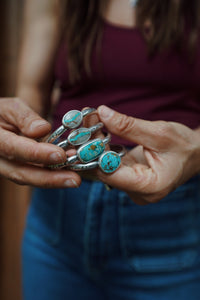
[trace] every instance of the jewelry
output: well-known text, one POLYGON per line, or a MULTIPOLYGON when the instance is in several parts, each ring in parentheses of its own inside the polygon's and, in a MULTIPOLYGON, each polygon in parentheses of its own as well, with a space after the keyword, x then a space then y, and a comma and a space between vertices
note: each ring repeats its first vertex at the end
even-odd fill
POLYGON ((68 146, 70 145, 77 146, 81 145, 87 142, 88 142, 91 137, 92 133, 96 132, 98 130, 103 127, 103 123, 99 123, 89 128, 86 128, 82 127, 75 130, 70 133, 66 140, 62 141, 56 145, 64 149, 68 146))
POLYGON ((126 152, 124 147, 120 145, 111 145, 111 149, 115 148, 116 149, 117 147, 119 152, 117 152, 112 150, 102 153, 98 160, 98 161, 91 162, 86 164, 76 164, 68 166, 69 169, 76 171, 80 171, 93 169, 99 167, 103 173, 110 174, 114 172, 120 167, 121 161, 121 157, 125 155, 126 152))
POLYGON ((84 164, 88 163, 96 159, 103 153, 105 149, 105 145, 110 142, 111 138, 111 135, 108 133, 106 137, 103 139, 98 138, 90 141, 83 145, 78 148, 77 153, 76 155, 69 157, 66 161, 66 162, 60 164, 50 165, 49 167, 53 169, 57 169, 65 167, 75 163, 75 162, 79 161, 84 164))
POLYGON ((68 129, 72 129, 76 128, 82 123, 83 117, 95 111, 97 109, 93 108, 87 108, 82 111, 74 110, 72 110, 70 111, 65 114, 62 119, 62 125, 53 132, 48 138, 46 142, 51 143, 52 143, 59 137, 68 129))

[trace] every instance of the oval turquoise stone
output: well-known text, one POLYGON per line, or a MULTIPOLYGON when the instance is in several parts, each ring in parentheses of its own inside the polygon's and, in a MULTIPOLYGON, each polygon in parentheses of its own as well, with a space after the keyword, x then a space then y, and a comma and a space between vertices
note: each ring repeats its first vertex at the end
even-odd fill
POLYGON ((120 165, 121 161, 121 159, 117 152, 111 151, 109 151, 102 154, 99 164, 99 166, 103 172, 108 173, 112 173, 117 170, 120 165))
POLYGON ((105 149, 105 146, 101 139, 97 139, 92 141, 87 143, 87 144, 80 147, 77 154, 78 154, 79 160, 84 163, 87 163, 91 161, 96 159, 97 158, 102 154, 105 149))
POLYGON ((87 142, 90 139, 91 135, 90 131, 86 128, 80 128, 76 130, 69 134, 71 135, 68 136, 68 140, 70 144, 75 146, 80 145, 87 142))
POLYGON ((72 110, 70 111, 63 116, 62 123, 64 127, 70 128, 72 129, 77 127, 81 124, 82 120, 82 113, 80 111, 76 110, 72 110))

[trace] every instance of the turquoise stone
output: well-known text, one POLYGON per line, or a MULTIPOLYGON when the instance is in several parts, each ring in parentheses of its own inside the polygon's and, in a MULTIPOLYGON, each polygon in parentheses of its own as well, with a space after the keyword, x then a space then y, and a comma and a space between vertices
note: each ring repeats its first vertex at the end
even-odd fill
POLYGON ((75 146, 80 145, 85 143, 89 140, 91 136, 91 132, 86 128, 81 128, 79 129, 78 129, 74 131, 68 136, 68 140, 70 144, 75 146))
POLYGON ((105 149, 105 145, 102 141, 101 139, 96 139, 80 147, 78 151, 77 152, 79 160, 83 163, 87 163, 91 161, 96 159, 97 158, 102 154, 105 149))
POLYGON ((63 116, 62 123, 64 127, 73 129, 74 128, 78 127, 81 124, 82 120, 82 113, 80 111, 76 110, 72 110, 70 111, 63 116))
POLYGON ((99 162, 99 166, 103 172, 108 173, 112 173, 118 169, 120 165, 121 161, 119 154, 113 151, 109 151, 102 154, 102 155, 99 162))

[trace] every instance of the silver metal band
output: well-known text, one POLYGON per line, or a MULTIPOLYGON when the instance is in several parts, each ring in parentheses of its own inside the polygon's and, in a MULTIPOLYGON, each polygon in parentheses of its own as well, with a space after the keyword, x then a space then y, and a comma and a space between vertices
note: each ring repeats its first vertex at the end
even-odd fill
POLYGON ((111 138, 111 136, 109 132, 106 137, 103 139, 98 138, 96 139, 91 140, 86 143, 78 148, 77 153, 76 155, 69 157, 66 161, 66 162, 60 164, 50 165, 49 167, 53 169, 59 169, 73 164, 79 161, 84 164, 90 163, 92 161, 98 158, 105 150, 105 145, 110 142, 111 138))
POLYGON ((93 126, 89 128, 86 128, 82 127, 75 130, 71 132, 67 138, 67 139, 62 141, 57 144, 56 145, 64 149, 65 149, 70 145, 74 146, 78 146, 88 142, 91 137, 92 134, 103 127, 103 123, 100 122, 93 126))
POLYGON ((83 117, 87 116, 87 115, 92 113, 93 112, 97 110, 94 108, 87 108, 81 111, 83 117))
POLYGON ((115 172, 119 167, 121 163, 121 159, 120 158, 124 156, 126 153, 124 146, 118 145, 111 145, 111 150, 109 151, 104 152, 99 158, 98 161, 94 161, 86 164, 75 164, 68 166, 68 169, 76 171, 80 171, 89 170, 99 167, 100 168, 102 172, 109 174, 115 172), (102 162, 106 157, 106 163, 104 164, 102 164, 102 162), (114 157, 113 166, 112 164, 112 160, 114 157), (112 150, 115 149, 116 151, 112 150))
POLYGON ((68 165, 73 164, 78 161, 82 162, 83 163, 89 163, 89 162, 98 158, 105 149, 105 145, 110 142, 111 138, 111 135, 108 133, 106 137, 103 139, 98 138, 90 141, 83 145, 79 147, 78 151, 77 149, 77 154, 68 158, 68 165))
POLYGON ((97 110, 94 108, 87 108, 82 111, 76 110, 72 110, 68 112, 63 116, 62 121, 62 125, 57 129, 47 138, 46 142, 51 143, 52 143, 63 134, 66 130, 71 129, 77 128, 82 123, 83 117, 97 110))

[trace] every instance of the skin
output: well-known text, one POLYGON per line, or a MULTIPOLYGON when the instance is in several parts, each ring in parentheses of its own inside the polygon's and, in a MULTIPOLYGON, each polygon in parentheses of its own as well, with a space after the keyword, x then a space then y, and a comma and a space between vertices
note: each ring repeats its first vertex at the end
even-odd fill
POLYGON ((80 185, 81 179, 79 175, 74 172, 62 170, 51 171, 43 166, 55 163, 64 162, 66 159, 66 154, 63 150, 56 146, 44 143, 37 142, 37 140, 50 132, 51 126, 46 120, 41 117, 45 115, 45 107, 47 107, 47 101, 50 97, 52 84, 53 68, 53 64, 61 36, 63 23, 62 13, 63 9, 58 0, 28 0, 26 3, 24 32, 19 65, 18 76, 17 98, 12 99, 10 98, 0 100, 0 175, 19 184, 27 184, 32 186, 47 187, 76 187, 80 185))
MULTIPOLYGON (((17 78, 18 78, 16 98, 8 98, 0 100, 0 175, 19 184, 25 184, 33 186, 46 187, 78 187, 81 182, 80 176, 76 172, 66 171, 65 169, 53 171, 43 167, 46 165, 64 162, 66 159, 66 154, 63 150, 56 146, 44 143, 37 142, 40 138, 46 135, 50 132, 51 128, 50 124, 45 120, 49 106, 48 100, 52 92, 53 78, 53 67, 57 51, 63 31, 64 19, 63 13, 65 4, 65 0, 25 0, 25 17, 23 29, 23 35, 19 65, 17 78)), ((124 21, 127 16, 127 11, 128 1, 125 1, 125 6, 121 5, 124 0, 120 3, 120 10, 118 5, 118 10, 113 12, 114 3, 112 0, 109 5, 109 12, 106 17, 113 15, 119 16, 119 11, 124 7, 123 12, 124 21)))
MULTIPOLYGON (((53 65, 63 30, 63 9, 64 1, 54 0, 27 0, 26 3, 24 32, 19 65, 18 78, 17 98, 0 99, 0 175, 20 184, 25 184, 42 187, 76 187, 80 185, 82 179, 77 173, 64 170, 48 170, 45 165, 66 161, 66 153, 57 146, 37 141, 50 132, 51 126, 45 119, 49 105, 48 101, 52 91, 53 65)), ((100 120, 104 122, 110 132, 140 145, 131 150, 123 160, 123 164, 117 172, 111 175, 106 175, 99 171, 95 172, 95 176, 104 182, 127 192, 132 199, 139 204, 153 203, 158 201, 170 192, 200 171, 200 133, 198 129, 194 131, 181 124, 161 121, 157 122, 151 122, 132 118, 113 111, 105 113, 105 107, 100 107, 98 111, 100 120)), ((123 26, 135 26, 135 15, 130 13, 129 0, 110 0, 103 17, 110 22, 123 26)), ((85 122, 90 126, 98 117, 86 118, 85 122)))
POLYGON ((135 203, 142 205, 157 202, 186 181, 200 172, 200 129, 193 130, 181 124, 173 122, 157 121, 152 122, 134 118, 114 111, 105 106, 100 106, 98 109, 100 119, 105 125, 110 132, 122 138, 130 141, 139 145, 127 153, 119 170, 115 173, 108 175, 98 172, 99 179, 109 185, 125 191, 135 203))

